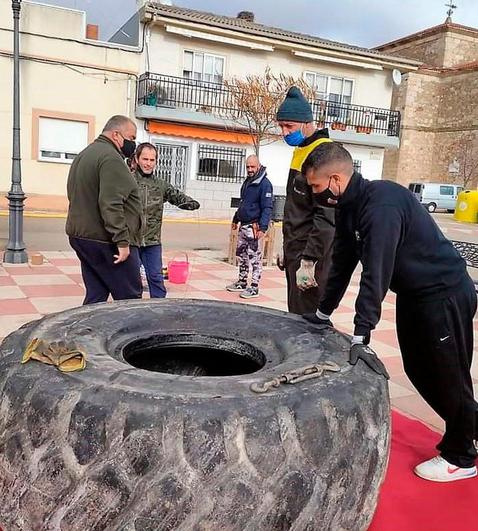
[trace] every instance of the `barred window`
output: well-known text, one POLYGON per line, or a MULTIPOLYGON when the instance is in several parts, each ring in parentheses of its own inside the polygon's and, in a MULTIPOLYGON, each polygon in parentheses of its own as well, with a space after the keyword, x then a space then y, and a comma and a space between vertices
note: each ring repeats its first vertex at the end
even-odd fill
POLYGON ((245 149, 224 147, 209 145, 199 145, 198 154, 198 165, 197 180, 220 182, 241 182, 245 177, 245 162, 246 154, 245 149))
POLYGON ((355 172, 361 173, 362 161, 360 160, 353 160, 353 168, 355 172))

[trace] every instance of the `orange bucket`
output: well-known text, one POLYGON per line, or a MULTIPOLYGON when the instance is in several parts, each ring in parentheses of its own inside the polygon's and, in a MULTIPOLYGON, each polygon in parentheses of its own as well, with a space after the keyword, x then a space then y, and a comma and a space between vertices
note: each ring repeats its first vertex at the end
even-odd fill
POLYGON ((182 284, 186 283, 189 276, 190 270, 190 265, 188 255, 185 253, 186 260, 177 260, 175 256, 168 264, 168 280, 172 283, 178 284, 182 284))

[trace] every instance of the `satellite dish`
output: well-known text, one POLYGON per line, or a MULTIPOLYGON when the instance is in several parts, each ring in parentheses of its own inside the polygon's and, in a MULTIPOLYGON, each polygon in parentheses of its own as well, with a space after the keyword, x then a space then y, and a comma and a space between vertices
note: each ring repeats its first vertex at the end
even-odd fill
POLYGON ((402 76, 401 72, 397 69, 394 69, 392 72, 392 79, 394 84, 398 86, 401 84, 402 80, 402 76))

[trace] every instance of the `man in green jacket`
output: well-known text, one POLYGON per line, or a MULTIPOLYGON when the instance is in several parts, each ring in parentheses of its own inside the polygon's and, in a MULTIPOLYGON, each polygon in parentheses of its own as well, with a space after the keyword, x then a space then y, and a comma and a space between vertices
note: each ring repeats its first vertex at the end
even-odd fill
POLYGON ((167 292, 164 283, 162 271, 162 256, 161 233, 163 216, 164 202, 168 202, 184 210, 195 210, 201 207, 199 203, 163 179, 157 178, 154 173, 157 162, 157 148, 153 144, 143 143, 138 146, 135 156, 135 162, 136 170, 134 174, 138 185, 145 218, 145 228, 139 250, 140 258, 145 270, 151 298, 164 298, 167 292))
POLYGON ((67 192, 69 203, 66 231, 71 245, 81 262, 82 275, 86 290, 84 304, 103 302, 107 300, 110 293, 114 300, 141 298, 142 292, 138 246, 141 242, 142 220, 142 208, 137 183, 124 162, 124 158, 132 155, 135 149, 136 125, 128 117, 117 115, 109 119, 99 137, 76 157, 70 169, 67 185, 67 192))

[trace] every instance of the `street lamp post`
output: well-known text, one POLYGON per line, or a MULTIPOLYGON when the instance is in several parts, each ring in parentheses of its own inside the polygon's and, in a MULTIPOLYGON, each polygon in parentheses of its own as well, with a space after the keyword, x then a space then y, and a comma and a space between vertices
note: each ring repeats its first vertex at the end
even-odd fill
POLYGON ((9 203, 9 239, 6 246, 3 259, 5 263, 27 263, 28 257, 23 240, 23 214, 25 195, 22 189, 21 180, 20 133, 20 113, 19 46, 19 25, 21 5, 21 0, 12 0, 12 4, 14 31, 14 49, 13 92, 13 139, 12 162, 11 188, 7 195, 9 203))

